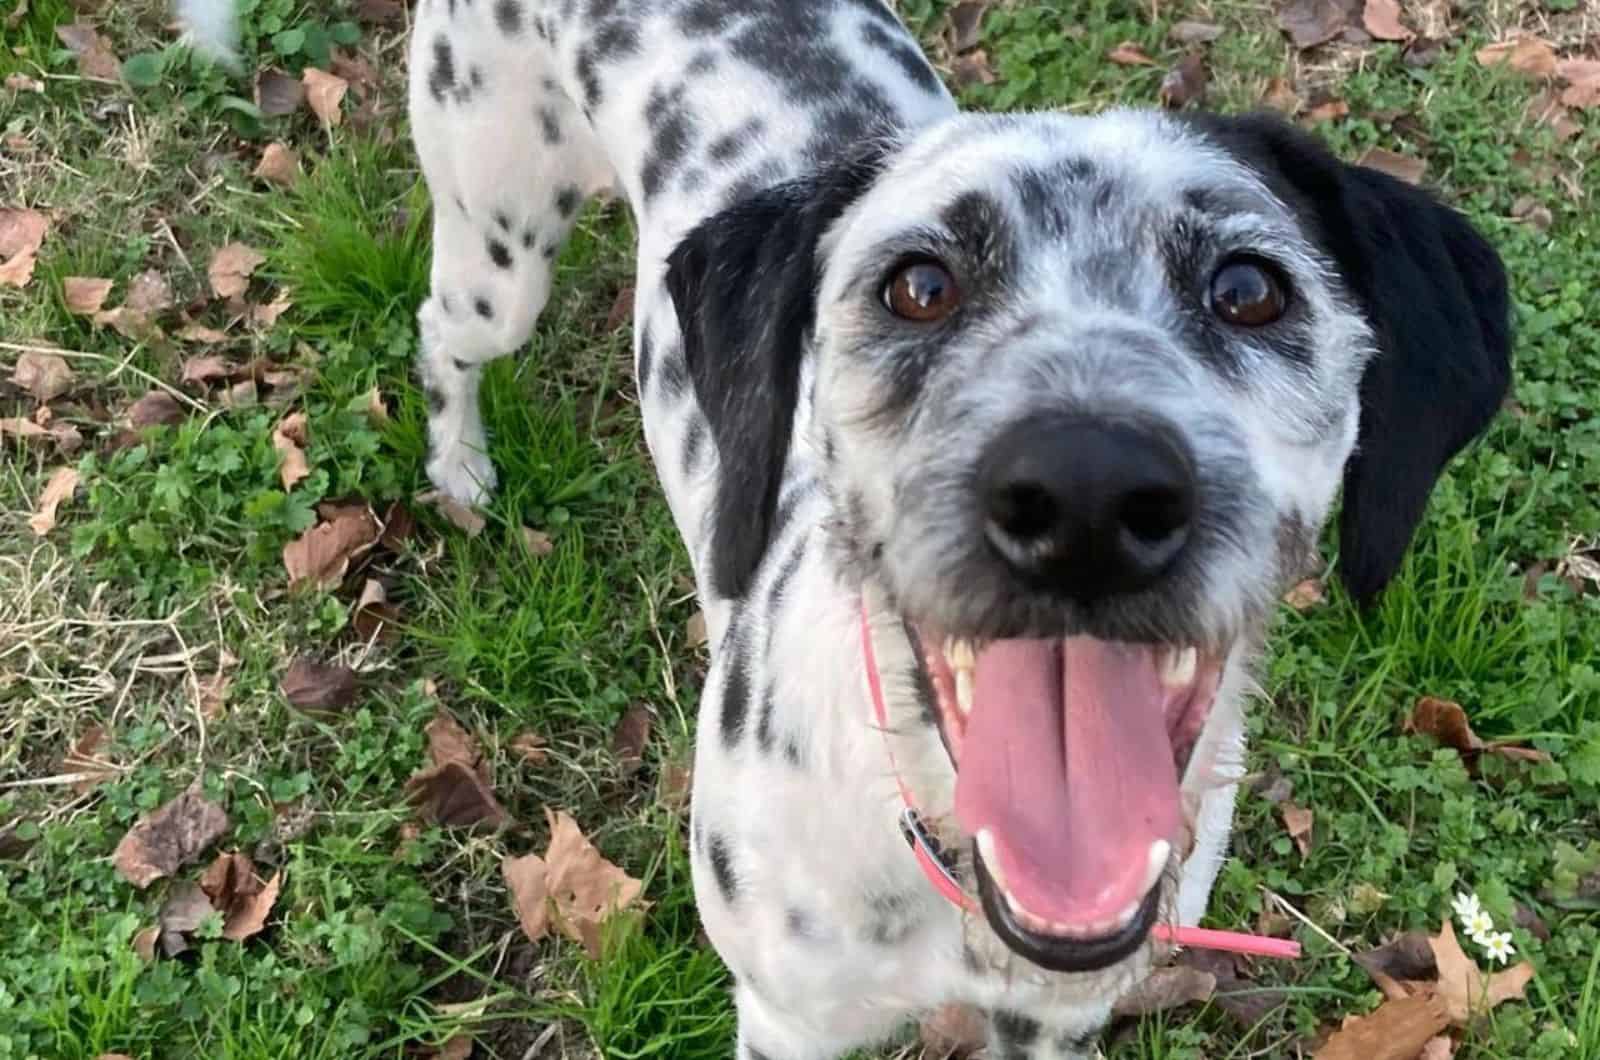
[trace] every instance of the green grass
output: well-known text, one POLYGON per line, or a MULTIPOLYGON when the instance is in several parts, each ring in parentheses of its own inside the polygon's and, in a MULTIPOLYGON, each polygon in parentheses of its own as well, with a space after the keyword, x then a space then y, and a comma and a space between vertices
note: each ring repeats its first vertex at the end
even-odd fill
MULTIPOLYGON (((411 378, 414 310, 426 288, 429 210, 398 114, 367 132, 259 115, 247 88, 168 45, 162 3, 107 6, 97 18, 120 57, 141 56, 133 92, 78 81, 53 28, 76 17, 65 0, 35 0, 17 25, 0 30, 0 72, 44 79, 47 92, 0 96, 0 131, 34 147, 0 156, 5 202, 57 212, 31 287, 0 290, 0 365, 41 341, 70 348, 77 385, 52 408, 89 440, 72 461, 84 479, 56 532, 36 540, 25 520, 59 454, 5 441, 0 500, 0 1058, 413 1056, 466 1032, 482 1056, 519 1057, 542 1039, 547 1057, 723 1057, 732 1053, 727 974, 697 934, 679 812, 656 794, 667 766, 687 760, 702 658, 685 641, 692 605, 681 550, 645 457, 627 363, 627 329, 601 326, 631 272, 632 223, 620 206, 591 208, 560 260, 556 291, 529 348, 486 372, 485 407, 502 484, 482 535, 469 538, 424 508, 414 537, 336 591, 287 590, 279 554, 326 500, 361 496, 379 507, 422 490, 424 403, 411 378), (115 417, 156 380, 175 383, 188 348, 169 341, 136 342, 66 311, 63 278, 110 277, 116 306, 135 275, 156 268, 199 322, 222 328, 231 315, 207 296, 205 264, 230 239, 264 250, 251 299, 288 287, 295 307, 266 333, 235 325, 220 353, 300 368, 299 388, 242 408, 190 387, 201 410, 117 449, 115 417), (233 820, 220 848, 243 850, 286 880, 268 931, 240 946, 203 924, 190 954, 145 964, 132 937, 156 919, 171 883, 137 892, 111 869, 110 854, 131 823, 197 780, 233 820), (648 910, 612 923, 600 962, 561 939, 530 945, 517 929, 499 872, 500 857, 544 849, 544 806, 567 808, 606 855, 647 881, 648 910), (443 704, 480 738, 502 802, 525 827, 497 837, 412 827, 403 783, 424 761, 423 726, 443 704), (364 677, 358 701, 330 717, 289 707, 277 680, 299 653, 355 664, 364 677), (92 723, 108 727, 114 776, 83 794, 61 781, 63 755, 92 723), (365 577, 381 579, 400 615, 393 636, 366 643, 349 627, 350 600, 365 577), (288 409, 307 412, 311 476, 284 491, 271 430, 288 409), (643 770, 622 770, 609 746, 616 721, 641 702, 656 718, 643 770), (268 139, 294 143, 308 174, 287 192, 248 175, 268 139), (223 711, 207 716, 191 684, 222 670, 232 679, 223 711), (530 730, 548 741, 548 761, 530 765, 512 744, 530 730), (524 526, 550 534, 548 556, 523 547, 524 526), (366 413, 372 387, 386 399, 387 420, 366 413)), ((1179 18, 1212 19, 1226 31, 1208 50, 1214 106, 1252 106, 1274 76, 1294 76, 1302 97, 1336 94, 1351 112, 1318 128, 1346 158, 1375 145, 1425 158, 1428 176, 1505 254, 1517 303, 1517 406, 1450 469, 1404 570, 1376 610, 1359 614, 1334 586, 1327 605, 1280 616, 1263 684, 1270 699, 1250 717, 1251 769, 1281 773, 1317 817, 1311 854, 1302 859, 1259 791, 1241 794, 1234 850, 1212 900, 1212 923, 1248 927, 1281 895, 1346 948, 1369 949, 1399 930, 1436 930, 1457 890, 1474 889, 1502 925, 1522 906, 1549 927, 1549 941, 1517 927, 1514 944, 1539 970, 1526 999, 1461 1034, 1460 1058, 1600 1058, 1600 912, 1574 892, 1600 855, 1600 592, 1557 575, 1574 539, 1600 536, 1600 236, 1594 219, 1596 124, 1566 143, 1523 119, 1529 83, 1476 65, 1472 52, 1518 23, 1570 32, 1562 10, 1465 5, 1439 62, 1415 70, 1392 44, 1295 58, 1262 9, 1219 0, 1164 4, 1006 3, 987 16, 981 41, 998 81, 964 90, 978 108, 1098 107, 1154 101, 1179 18), (1549 752, 1554 763, 1530 768, 1486 756, 1476 771, 1401 724, 1424 693, 1462 702, 1483 738, 1516 740, 1549 752), (1114 66, 1102 56, 1131 40, 1157 65, 1114 66), (1530 200, 1551 213, 1545 231, 1512 218, 1530 200)), ((1185 1060, 1297 1055, 1298 1042, 1379 1000, 1365 973, 1319 935, 1301 928, 1307 958, 1247 970, 1285 1004, 1249 1027, 1212 1005, 1145 1018, 1106 1041, 1110 1057, 1185 1060)), ((245 54, 293 72, 348 28, 344 14, 282 0, 247 4, 245 54)), ((944 0, 904 0, 902 11, 943 59, 944 0)), ((0 416, 32 412, 32 399, 0 383, 0 416)), ((360 47, 393 58, 394 38, 368 35, 360 47)), ((398 100, 398 65, 387 60, 383 92, 398 100)))

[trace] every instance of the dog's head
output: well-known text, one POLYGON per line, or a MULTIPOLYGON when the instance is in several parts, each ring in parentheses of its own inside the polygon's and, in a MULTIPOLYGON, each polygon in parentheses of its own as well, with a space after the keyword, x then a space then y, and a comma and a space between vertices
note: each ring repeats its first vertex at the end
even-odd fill
POLYGON ((1396 572, 1440 469, 1491 420, 1509 383, 1508 295, 1499 258, 1461 217, 1422 191, 1336 159, 1314 140, 1274 119, 1115 112, 1097 116, 961 117, 758 195, 704 222, 670 257, 669 274, 692 378, 721 455, 712 576, 720 593, 741 596, 761 561, 799 406, 839 520, 838 539, 849 570, 903 617, 938 703, 939 730, 955 768, 954 816, 974 844, 988 922, 1014 951, 1050 969, 1079 970, 1111 966, 1142 946, 1161 910, 1164 874, 1189 833, 1180 785, 1223 678, 1261 631, 1286 581, 1302 573, 1342 481, 1339 572, 1356 598, 1369 601, 1396 572))

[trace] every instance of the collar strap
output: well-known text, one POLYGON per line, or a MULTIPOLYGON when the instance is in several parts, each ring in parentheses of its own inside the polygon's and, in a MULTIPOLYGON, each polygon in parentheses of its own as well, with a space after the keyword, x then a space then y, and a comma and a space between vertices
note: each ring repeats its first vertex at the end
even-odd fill
MULTIPOLYGON (((979 905, 961 886, 946 863, 941 845, 927 830, 895 762, 886 704, 872 637, 866 600, 863 596, 860 611, 860 633, 868 695, 903 805, 899 820, 900 829, 927 880, 941 896, 966 912, 976 911, 979 905)), ((1300 956, 1301 946, 1293 940, 1158 923, 1152 930, 1153 936, 1160 941, 1180 946, 1221 950, 1268 957, 1292 959, 1300 956)))

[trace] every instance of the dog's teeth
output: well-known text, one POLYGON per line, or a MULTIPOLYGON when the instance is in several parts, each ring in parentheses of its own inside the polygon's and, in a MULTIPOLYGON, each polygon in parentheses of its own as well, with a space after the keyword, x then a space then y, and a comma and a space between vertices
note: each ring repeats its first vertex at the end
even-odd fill
POLYGON ((1005 881, 999 865, 994 835, 990 829, 984 828, 977 832, 976 839, 978 850, 990 877, 995 884, 1003 889, 1005 881))
POLYGON ((975 667, 975 654, 971 641, 964 638, 952 638, 946 641, 945 652, 947 661, 954 671, 959 672, 965 670, 969 671, 975 667))
POLYGON ((1196 648, 1191 645, 1178 649, 1170 649, 1162 653, 1160 660, 1160 677, 1163 684, 1170 688, 1184 688, 1193 683, 1197 671, 1198 661, 1198 653, 1196 648))
POLYGON ((957 706, 963 717, 969 716, 972 710, 973 692, 973 673, 971 669, 955 669, 954 674, 955 695, 957 706))
POLYGON ((1140 896, 1135 905, 1139 904, 1149 892, 1161 879, 1167 867, 1172 849, 1170 842, 1164 839, 1158 839, 1152 843, 1148 851, 1147 869, 1140 891, 1140 896))

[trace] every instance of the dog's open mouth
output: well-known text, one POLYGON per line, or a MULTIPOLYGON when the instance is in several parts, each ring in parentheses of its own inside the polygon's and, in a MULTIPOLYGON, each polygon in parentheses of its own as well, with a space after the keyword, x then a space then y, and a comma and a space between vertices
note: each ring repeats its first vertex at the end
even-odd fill
POLYGON ((956 821, 975 841, 978 884, 987 920, 1013 950, 1042 967, 1066 971, 1093 970, 1119 961, 1143 944, 1161 911, 1161 884, 1174 850, 1182 851, 1190 830, 1180 795, 1180 780, 1212 707, 1225 658, 1187 647, 1118 643, 1083 637, 997 640, 982 644, 922 634, 920 652, 937 695, 943 736, 957 770, 956 821))

